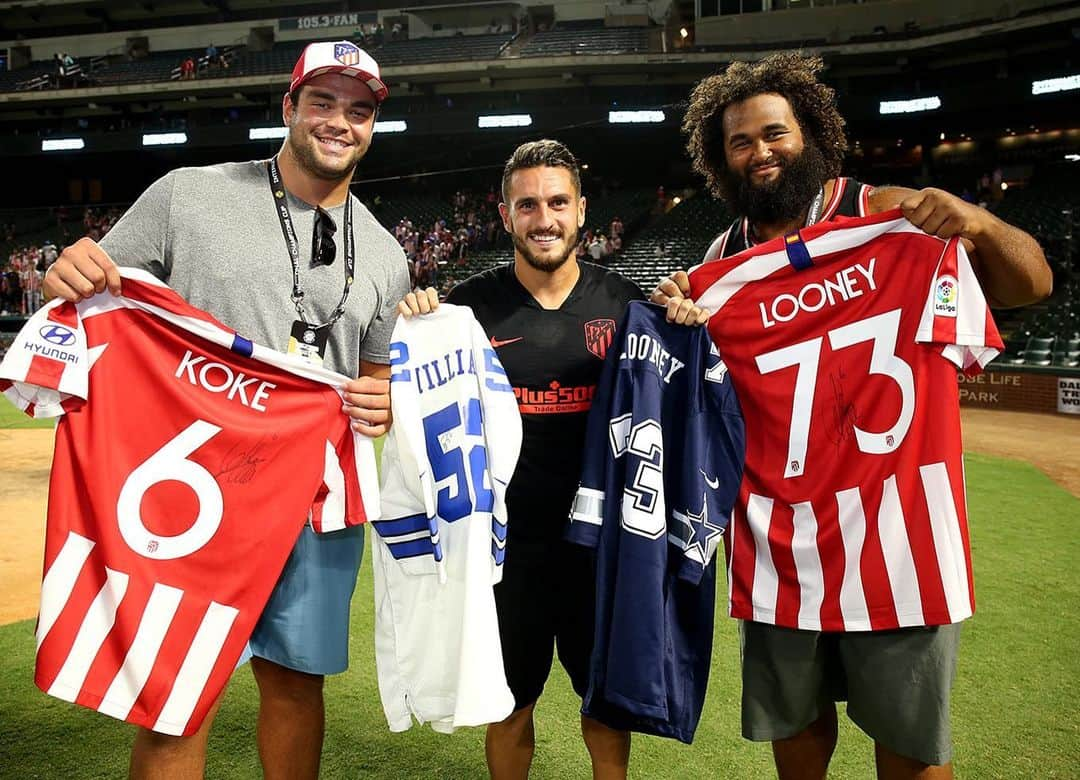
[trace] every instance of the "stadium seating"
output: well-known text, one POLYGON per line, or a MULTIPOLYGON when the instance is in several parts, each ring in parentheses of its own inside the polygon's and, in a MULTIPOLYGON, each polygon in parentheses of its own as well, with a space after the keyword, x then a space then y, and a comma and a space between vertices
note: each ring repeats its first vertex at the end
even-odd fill
POLYGON ((644 228, 640 234, 631 237, 624 247, 621 255, 612 260, 610 266, 633 279, 647 291, 651 291, 659 279, 680 268, 684 269, 699 262, 713 239, 730 224, 732 218, 724 205, 704 194, 698 194, 673 207, 661 218, 644 228))
MULTIPOLYGON (((177 50, 157 51, 137 60, 110 61, 104 57, 83 61, 83 86, 105 86, 134 83, 149 83, 179 79, 179 64, 190 56, 198 64, 197 79, 276 74, 288 74, 308 41, 289 41, 275 44, 269 51, 251 52, 240 46, 221 46, 221 52, 231 63, 228 69, 207 66, 204 50, 177 50)), ((380 47, 371 49, 382 66, 495 59, 514 39, 512 32, 469 36, 462 35, 386 42, 380 47)), ((51 88, 55 86, 56 65, 53 61, 34 61, 30 66, 14 71, 0 73, 0 92, 16 91, 32 84, 37 88, 51 88)))
POLYGON ((542 57, 568 55, 591 55, 648 52, 649 29, 638 27, 604 27, 601 21, 574 24, 560 23, 551 30, 537 32, 521 50, 521 57, 542 57))
POLYGON ((438 62, 490 60, 496 58, 504 48, 510 44, 514 36, 510 33, 466 36, 460 35, 449 37, 427 38, 399 41, 389 41, 377 50, 376 57, 381 67, 406 64, 411 65, 438 62))

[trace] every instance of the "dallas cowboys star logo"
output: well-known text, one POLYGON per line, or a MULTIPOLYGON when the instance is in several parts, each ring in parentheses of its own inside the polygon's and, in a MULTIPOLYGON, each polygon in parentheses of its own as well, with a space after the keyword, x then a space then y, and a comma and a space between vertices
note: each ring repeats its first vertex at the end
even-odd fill
POLYGON ((706 496, 703 492, 701 512, 695 514, 688 509, 684 512, 674 512, 673 516, 685 526, 685 549, 688 556, 706 565, 713 555, 717 542, 717 538, 723 534, 726 526, 713 523, 709 517, 706 496))

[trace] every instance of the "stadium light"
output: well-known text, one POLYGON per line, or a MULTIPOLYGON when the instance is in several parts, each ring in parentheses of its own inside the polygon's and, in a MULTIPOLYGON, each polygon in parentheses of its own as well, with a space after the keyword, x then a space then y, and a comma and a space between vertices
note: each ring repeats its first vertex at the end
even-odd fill
POLYGON ((942 103, 939 96, 932 96, 924 98, 919 98, 907 100, 887 101, 880 101, 879 106, 879 112, 881 115, 905 113, 913 113, 937 109, 941 107, 942 103))
POLYGON ((1080 154, 1065 154, 1065 160, 1075 162, 1080 162, 1080 154))
POLYGON ((374 127, 374 133, 401 133, 407 131, 407 122, 403 120, 378 120, 374 127))
POLYGON ((516 114, 512 115, 496 115, 478 116, 478 128, 500 128, 527 127, 532 124, 532 117, 528 114, 516 114))
POLYGON ((1076 75, 1033 81, 1031 91, 1032 95, 1036 95, 1080 89, 1080 73, 1076 75))
POLYGON ((250 128, 248 134, 251 141, 280 139, 284 138, 288 135, 289 127, 281 126, 283 127, 262 127, 250 128))
POLYGON ((659 123, 665 121, 666 117, 665 113, 661 110, 640 110, 636 111, 609 111, 608 121, 613 124, 630 123, 659 123))
POLYGON ((75 150, 81 150, 86 146, 83 138, 66 138, 64 139, 48 139, 42 140, 41 149, 43 152, 52 151, 75 150))
POLYGON ((188 139, 186 133, 181 132, 169 133, 145 134, 141 137, 143 146, 172 145, 177 145, 186 143, 188 139))

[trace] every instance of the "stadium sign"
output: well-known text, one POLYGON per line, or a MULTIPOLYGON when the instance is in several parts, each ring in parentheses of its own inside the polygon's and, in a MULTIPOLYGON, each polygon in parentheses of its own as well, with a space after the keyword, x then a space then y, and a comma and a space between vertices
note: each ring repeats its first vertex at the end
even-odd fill
POLYGON ((317 30, 338 27, 358 27, 362 24, 371 24, 377 22, 377 13, 344 13, 340 14, 326 14, 278 19, 278 31, 317 30))
POLYGON ((1080 414, 1080 377, 1058 377, 1058 386, 1057 411, 1061 413, 1076 414, 1080 414))

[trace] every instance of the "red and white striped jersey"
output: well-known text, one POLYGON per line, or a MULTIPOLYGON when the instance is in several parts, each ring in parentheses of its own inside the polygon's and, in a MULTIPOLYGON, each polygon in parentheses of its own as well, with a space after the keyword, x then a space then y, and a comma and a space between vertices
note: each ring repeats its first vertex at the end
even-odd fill
POLYGON ((123 296, 100 294, 76 305, 55 301, 30 318, 0 364, 0 389, 21 408, 37 417, 60 416, 51 477, 41 602, 37 631, 36 684, 49 694, 169 735, 194 734, 229 678, 307 517, 317 531, 331 531, 378 516, 378 488, 372 442, 350 430, 339 389, 347 378, 289 358, 243 339, 142 271, 121 268, 123 296))
POLYGON ((921 232, 894 210, 877 216, 822 223, 724 260, 703 264, 690 272, 691 297, 713 313, 707 328, 722 350, 745 415, 747 448, 744 478, 727 540, 731 616, 800 629, 855 631, 954 623, 972 615, 974 604, 965 497, 956 368, 976 373, 1000 351, 1002 343, 960 241, 945 241, 921 232))

